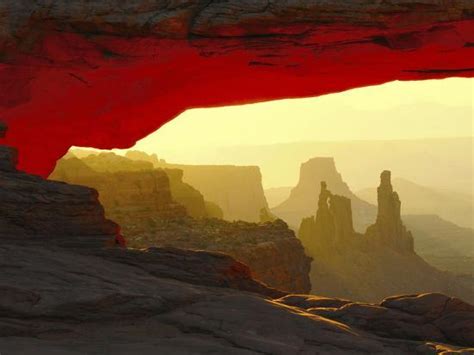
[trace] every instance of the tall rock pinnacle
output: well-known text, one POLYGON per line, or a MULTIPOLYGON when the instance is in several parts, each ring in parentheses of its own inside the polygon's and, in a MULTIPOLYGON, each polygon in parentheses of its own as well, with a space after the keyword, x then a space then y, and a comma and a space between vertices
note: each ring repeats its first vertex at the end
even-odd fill
POLYGON ((380 177, 381 181, 377 190, 378 194, 378 211, 376 223, 368 228, 366 233, 367 237, 375 242, 384 244, 391 247, 396 250, 402 252, 413 252, 413 238, 410 232, 406 230, 401 219, 401 203, 398 194, 393 189, 391 182, 391 172, 386 170, 382 172, 380 177))

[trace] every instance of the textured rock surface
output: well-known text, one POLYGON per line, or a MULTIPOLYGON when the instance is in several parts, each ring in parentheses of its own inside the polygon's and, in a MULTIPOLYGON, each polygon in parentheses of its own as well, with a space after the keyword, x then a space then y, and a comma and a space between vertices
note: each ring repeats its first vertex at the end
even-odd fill
POLYGON ((86 255, 60 249, 6 245, 1 243, 0 254, 4 270, 0 276, 0 349, 8 354, 91 354, 109 352, 116 354, 204 354, 210 352, 236 354, 296 354, 300 353, 349 354, 433 354, 457 350, 472 330, 470 307, 456 300, 450 301, 454 306, 438 315, 432 311, 440 309, 435 301, 442 296, 421 296, 406 304, 402 296, 398 300, 385 300, 382 306, 358 304, 349 301, 325 299, 316 301, 314 296, 294 295, 275 300, 264 295, 284 296, 251 280, 241 265, 222 255, 155 249, 147 251, 96 250, 94 255, 86 255), (380 325, 378 332, 363 322, 365 318, 380 325), (450 340, 451 346, 432 343, 441 339, 450 340), (442 329, 447 335, 441 338, 435 329, 442 329), (413 326, 421 329, 426 323, 425 332, 416 331, 413 326), (371 310, 377 307, 386 310, 378 313, 371 310), (429 329, 428 324, 437 324, 429 329), (325 313, 323 318, 317 313, 325 313), (422 319, 421 325, 415 322, 422 319))
POLYGON ((334 299, 314 296, 298 295, 288 295, 277 301, 287 305, 300 307, 310 313, 315 314, 347 324, 351 326, 371 332, 383 337, 417 340, 426 340, 449 343, 454 343, 474 347, 474 307, 456 298, 452 298, 438 293, 429 293, 431 294, 406 295, 391 297, 384 300, 379 304, 370 304, 356 303, 346 300, 334 299))
POLYGON ((127 236, 128 245, 141 248, 155 246, 186 248, 211 251, 219 251, 229 255, 249 266, 255 278, 272 287, 290 292, 307 293, 311 290, 309 274, 311 259, 306 255, 300 242, 283 221, 278 221, 261 224, 257 224, 245 222, 230 222, 219 220, 200 220, 182 219, 180 220, 163 222, 156 219, 154 224, 147 227, 123 225, 124 232, 127 236))
POLYGON ((371 205, 355 196, 351 191, 336 168, 335 163, 333 158, 313 158, 302 164, 300 170, 300 175, 298 184, 293 188, 288 199, 279 205, 273 208, 272 212, 285 221, 296 230, 300 224, 302 219, 314 214, 315 207, 318 205, 317 199, 320 193, 320 182, 324 181, 331 187, 331 191, 335 194, 341 195, 351 199, 354 216, 354 222, 356 230, 363 231, 372 222, 376 212, 375 206, 371 205))
POLYGON ((390 184, 390 175, 387 171, 382 174, 382 180, 379 195, 380 205, 377 222, 368 228, 365 234, 354 233, 352 226, 350 201, 345 197, 334 195, 327 190, 325 182, 321 183, 321 190, 316 217, 303 218, 298 235, 308 254, 314 259, 311 270, 312 292, 326 296, 350 298, 365 301, 378 301, 392 294, 430 292, 442 292, 462 298, 470 302, 474 301, 474 291, 472 279, 460 277, 439 271, 427 263, 413 251, 413 236, 407 231, 400 218, 400 200, 390 184))
POLYGON ((396 80, 414 80, 455 76, 472 77, 473 6, 471 1, 352 1, 314 1, 306 0, 277 2, 231 1, 220 2, 190 1, 171 3, 137 0, 125 3, 115 0, 95 2, 57 0, 48 2, 6 0, 0 4, 0 102, 3 117, 12 130, 7 140, 22 151, 21 168, 47 176, 56 162, 72 145, 104 148, 129 147, 187 108, 237 104, 281 98, 313 96, 396 80), (40 117, 42 134, 37 135, 40 117), (42 144, 47 136, 49 145, 42 144))
POLYGON ((96 191, 88 187, 69 185, 58 182, 47 181, 37 176, 26 174, 15 169, 16 151, 0 145, 0 241, 10 240, 19 243, 32 243, 64 245, 78 247, 84 247, 112 245, 121 240, 118 224, 104 218, 104 210, 98 200, 98 195, 96 191))

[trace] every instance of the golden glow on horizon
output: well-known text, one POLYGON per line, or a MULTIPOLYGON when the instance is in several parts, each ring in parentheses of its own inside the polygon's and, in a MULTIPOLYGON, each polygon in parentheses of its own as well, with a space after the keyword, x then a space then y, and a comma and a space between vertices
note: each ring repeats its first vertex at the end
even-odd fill
MULTIPOLYGON (((336 159, 338 168, 355 189, 374 186, 378 171, 391 167, 401 176, 424 185, 439 185, 452 180, 449 169, 444 169, 446 174, 435 174, 429 180, 423 172, 428 167, 417 169, 424 154, 429 157, 436 156, 454 167, 463 167, 472 173, 474 146, 469 149, 469 139, 459 139, 446 150, 442 144, 435 145, 437 150, 430 145, 422 145, 428 151, 420 153, 419 139, 430 138, 473 137, 474 79, 450 78, 452 79, 406 82, 394 82, 313 98, 284 100, 239 106, 189 110, 137 143, 132 149, 153 153, 169 162, 188 164, 213 164, 258 165, 262 170, 264 187, 294 186, 298 178, 299 165, 311 157, 320 156, 331 156, 336 159), (389 146, 398 148, 392 151, 383 140, 415 139, 389 146), (417 158, 410 159, 409 149, 418 151, 417 158), (363 156, 371 156, 372 168, 363 160, 363 156), (286 145, 275 145, 282 142, 312 142, 286 145), (356 146, 360 156, 351 156, 356 146), (373 146, 380 147, 374 151, 373 146), (453 154, 452 162, 449 154, 453 154), (365 164, 366 168, 359 168, 365 164)), ((113 150, 122 155, 127 150, 113 150)))
POLYGON ((194 146, 256 145, 300 141, 324 141, 398 139, 473 136, 473 123, 474 79, 451 78, 442 80, 395 82, 312 98, 283 100, 238 106, 188 110, 152 134, 138 142, 135 149, 161 154, 178 149, 187 150, 194 146))

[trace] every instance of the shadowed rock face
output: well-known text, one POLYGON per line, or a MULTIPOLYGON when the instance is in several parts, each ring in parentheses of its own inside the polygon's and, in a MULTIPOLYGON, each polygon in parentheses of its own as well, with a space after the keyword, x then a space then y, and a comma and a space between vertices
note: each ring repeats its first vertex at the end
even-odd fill
POLYGON ((248 269, 226 256, 209 253, 161 249, 152 249, 147 251, 107 250, 94 250, 84 253, 42 247, 12 246, 1 243, 0 250, 1 264, 9 266, 0 276, 0 306, 2 313, 0 320, 0 348, 12 354, 72 353, 79 354, 101 353, 106 349, 121 355, 135 354, 178 353, 204 354, 209 352, 237 354, 286 354, 309 353, 340 354, 409 354, 424 353, 435 354, 472 345, 473 318, 472 307, 459 300, 440 295, 400 296, 386 300, 380 304, 360 304, 347 300, 324 298, 306 295, 288 295, 266 288, 248 277, 248 269))
POLYGON ((100 247, 121 242, 118 225, 104 217, 104 210, 98 200, 98 195, 96 191, 90 188, 65 184, 57 182, 47 181, 37 176, 27 174, 16 170, 17 151, 11 148, 0 146, 0 242, 8 240, 18 243, 66 245, 76 247, 100 247))

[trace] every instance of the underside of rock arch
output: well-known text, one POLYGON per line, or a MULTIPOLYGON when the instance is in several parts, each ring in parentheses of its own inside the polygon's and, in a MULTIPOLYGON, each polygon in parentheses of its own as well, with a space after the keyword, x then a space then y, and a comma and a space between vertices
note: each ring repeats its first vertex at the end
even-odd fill
POLYGON ((318 0, 270 1, 214 1, 192 0, 175 2, 134 0, 125 2, 117 0, 88 2, 76 0, 39 1, 34 3, 5 0, 0 5, 0 119, 10 127, 5 142, 20 149, 20 168, 46 176, 59 158, 73 145, 107 148, 127 148, 188 108, 230 105, 286 98, 315 96, 397 80, 420 80, 455 76, 471 78, 474 74, 474 2, 459 0, 322 1, 318 0))

